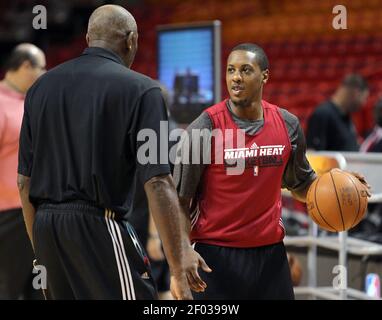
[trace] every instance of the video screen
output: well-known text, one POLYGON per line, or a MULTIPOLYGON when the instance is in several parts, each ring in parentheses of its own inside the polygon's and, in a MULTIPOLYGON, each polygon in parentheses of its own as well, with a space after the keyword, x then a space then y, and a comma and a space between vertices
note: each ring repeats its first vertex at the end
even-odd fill
POLYGON ((158 80, 165 86, 169 93, 169 106, 171 114, 174 120, 179 123, 190 123, 206 108, 214 104, 216 96, 215 83, 216 79, 215 72, 215 43, 214 24, 209 26, 199 27, 183 27, 179 29, 172 27, 168 29, 162 29, 158 31, 158 80))

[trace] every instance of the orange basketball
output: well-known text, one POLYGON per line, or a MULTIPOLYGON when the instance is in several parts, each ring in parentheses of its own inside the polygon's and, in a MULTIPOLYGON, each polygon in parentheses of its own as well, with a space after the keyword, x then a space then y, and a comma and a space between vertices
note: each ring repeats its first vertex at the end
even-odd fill
POLYGON ((346 231, 357 225, 361 221, 365 214, 367 206, 367 194, 366 187, 355 177, 351 174, 338 169, 333 169, 325 173, 313 182, 308 191, 307 196, 307 206, 308 212, 313 221, 323 229, 333 232, 346 231))

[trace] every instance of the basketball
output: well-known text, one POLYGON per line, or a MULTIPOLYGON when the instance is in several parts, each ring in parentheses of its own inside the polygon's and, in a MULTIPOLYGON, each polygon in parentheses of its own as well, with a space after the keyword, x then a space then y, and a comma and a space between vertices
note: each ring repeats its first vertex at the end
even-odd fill
POLYGON ((355 177, 351 174, 338 169, 333 169, 325 173, 313 182, 308 191, 307 196, 307 206, 308 212, 313 221, 323 229, 332 232, 346 231, 357 225, 361 221, 365 214, 367 206, 367 194, 366 187, 355 177))

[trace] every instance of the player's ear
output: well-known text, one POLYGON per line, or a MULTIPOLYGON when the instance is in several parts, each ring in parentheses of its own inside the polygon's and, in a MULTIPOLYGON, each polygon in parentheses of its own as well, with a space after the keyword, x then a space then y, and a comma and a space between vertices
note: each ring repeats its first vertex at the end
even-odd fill
POLYGON ((135 35, 133 31, 130 31, 128 35, 127 36, 126 40, 126 44, 128 51, 132 51, 134 49, 135 45, 135 35))
POLYGON ((29 70, 33 68, 32 63, 28 60, 24 60, 26 61, 23 61, 21 65, 20 64, 19 69, 28 70, 29 68, 29 70))
POLYGON ((266 84, 269 78, 269 69, 265 69, 267 70, 262 71, 262 83, 265 84, 266 84))

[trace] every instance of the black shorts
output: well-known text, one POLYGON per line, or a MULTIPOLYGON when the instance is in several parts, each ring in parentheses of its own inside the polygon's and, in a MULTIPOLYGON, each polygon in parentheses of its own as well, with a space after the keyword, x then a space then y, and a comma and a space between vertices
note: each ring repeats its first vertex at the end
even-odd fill
POLYGON ((151 263, 152 275, 154 279, 159 293, 161 293, 166 292, 170 290, 170 273, 168 264, 166 260, 156 261, 151 260, 151 263))
POLYGON ((196 243, 195 250, 204 258, 206 262, 213 271, 209 274, 199 270, 200 275, 207 285, 205 292, 201 293, 193 293, 194 299, 198 300, 219 299, 266 300, 287 300, 294 299, 294 295, 290 272, 284 244, 280 243, 256 248, 235 248, 225 247, 196 243))
POLYGON ((128 223, 117 218, 114 212, 94 207, 84 203, 66 203, 64 204, 46 204, 39 206, 33 227, 35 251, 38 263, 46 268, 47 274, 47 298, 58 299, 124 299, 128 300, 143 299, 157 299, 157 294, 151 274, 148 259, 133 229, 128 223))
POLYGON ((0 212, 0 300, 7 299, 43 299, 42 291, 33 289, 33 278, 37 275, 32 273, 34 256, 32 246, 27 234, 22 212, 20 208, 0 212))
MULTIPOLYGON (((157 261, 151 260, 151 265, 152 275, 154 279, 159 293, 166 292, 170 290, 170 275, 169 268, 168 264, 166 260, 157 261)), ((133 214, 128 217, 129 222, 134 228, 143 247, 147 248, 148 239, 148 235, 149 221, 150 217, 148 211, 141 210, 138 214, 133 214)))

